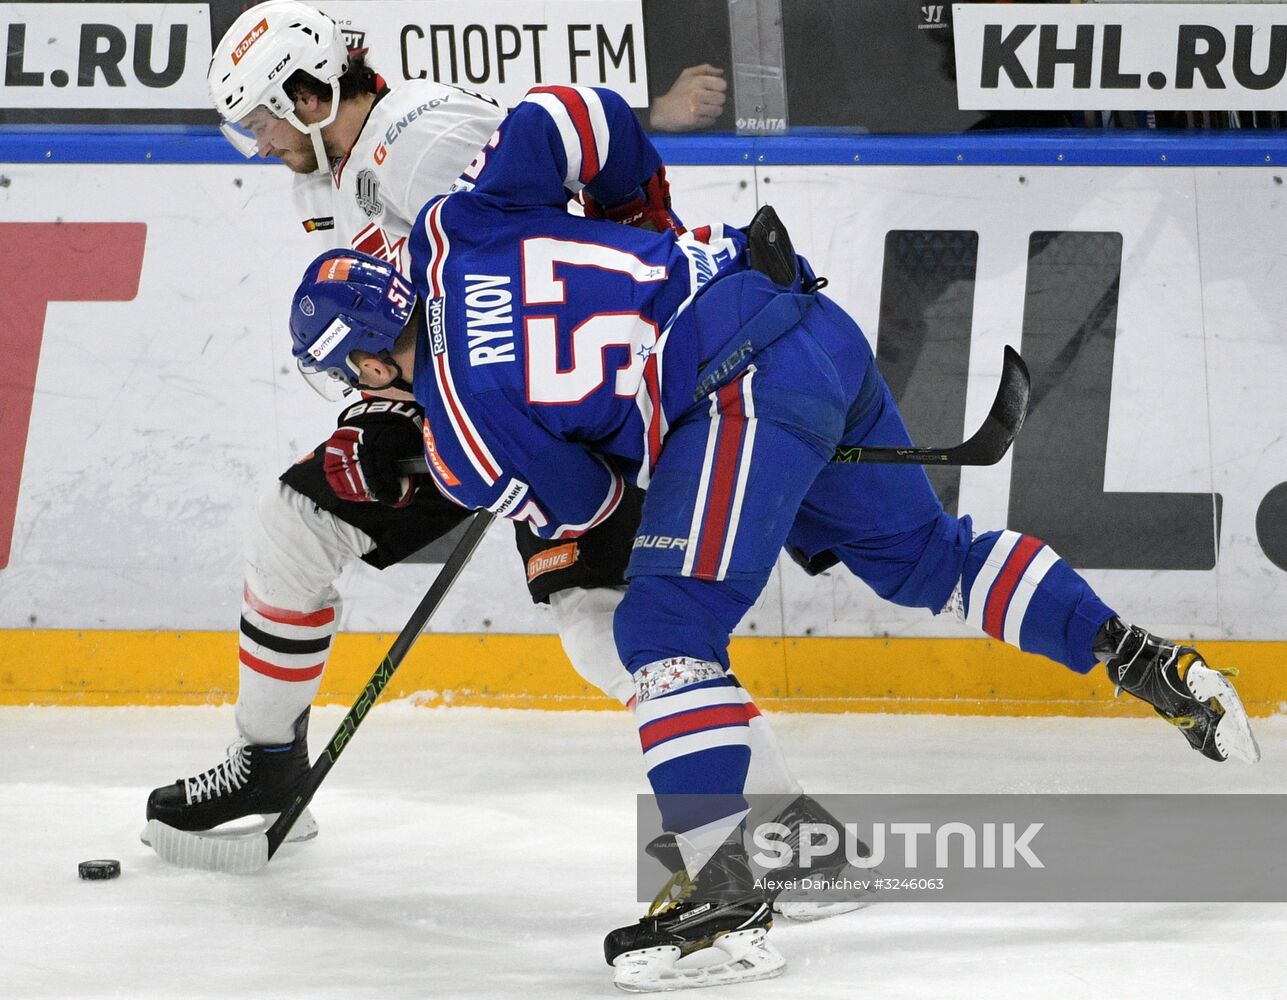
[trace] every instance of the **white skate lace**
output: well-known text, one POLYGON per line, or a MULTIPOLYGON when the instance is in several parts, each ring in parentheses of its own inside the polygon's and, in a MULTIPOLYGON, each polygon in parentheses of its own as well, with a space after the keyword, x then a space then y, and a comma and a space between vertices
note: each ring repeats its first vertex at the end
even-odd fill
POLYGON ((204 773, 185 779, 185 790, 188 804, 200 802, 204 798, 212 798, 238 790, 245 784, 250 772, 248 744, 243 740, 238 740, 229 746, 227 759, 204 773))

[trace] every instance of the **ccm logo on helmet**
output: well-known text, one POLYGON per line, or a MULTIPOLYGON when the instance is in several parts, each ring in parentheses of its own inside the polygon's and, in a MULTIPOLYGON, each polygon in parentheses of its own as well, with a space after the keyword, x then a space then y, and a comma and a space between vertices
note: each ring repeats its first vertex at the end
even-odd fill
POLYGON ((266 18, 258 22, 233 50, 231 57, 234 65, 238 64, 249 49, 268 29, 266 18))

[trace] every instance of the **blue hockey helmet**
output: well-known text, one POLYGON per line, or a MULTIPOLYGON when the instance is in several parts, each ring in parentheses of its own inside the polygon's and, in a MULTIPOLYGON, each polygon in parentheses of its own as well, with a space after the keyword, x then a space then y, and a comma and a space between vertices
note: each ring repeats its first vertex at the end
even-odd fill
POLYGON ((315 389, 328 399, 338 399, 361 386, 359 370, 350 359, 351 351, 360 350, 386 357, 413 314, 418 298, 411 284, 389 263, 355 250, 340 248, 325 252, 309 264, 293 299, 290 316, 292 351, 301 372, 315 389))

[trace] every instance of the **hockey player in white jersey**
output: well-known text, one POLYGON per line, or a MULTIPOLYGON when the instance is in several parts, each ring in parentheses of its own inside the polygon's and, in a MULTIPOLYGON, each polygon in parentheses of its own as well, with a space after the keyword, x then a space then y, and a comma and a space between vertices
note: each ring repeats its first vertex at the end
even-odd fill
MULTIPOLYGON (((425 481, 424 488, 389 471, 394 458, 422 453, 420 407, 354 398, 329 441, 292 467, 261 496, 248 531, 240 636, 240 673, 236 717, 239 736, 225 761, 202 773, 152 791, 146 816, 185 830, 203 830, 251 815, 272 817, 308 768, 307 711, 319 688, 340 614, 339 573, 356 558, 382 569, 407 558, 469 516, 425 481)), ((505 112, 492 98, 421 79, 388 88, 357 53, 348 53, 338 28, 327 15, 294 0, 270 0, 243 13, 216 47, 208 73, 212 101, 224 120, 223 131, 244 154, 277 158, 295 173, 294 197, 305 229, 321 246, 352 247, 407 270, 409 232, 424 201, 447 190, 491 136, 505 112)), ((534 600, 552 605, 566 653, 583 678, 626 704, 634 697, 634 684, 616 655, 611 622, 621 594, 642 493, 634 492, 610 521, 573 543, 548 543, 521 526, 516 535, 534 600)), ((788 770, 768 724, 742 691, 756 750, 750 788, 782 803, 781 821, 793 826, 825 818, 788 770)), ((811 918, 855 908, 853 904, 783 904, 787 915, 811 918)), ((291 833, 295 841, 316 835, 316 823, 307 811, 291 833)))

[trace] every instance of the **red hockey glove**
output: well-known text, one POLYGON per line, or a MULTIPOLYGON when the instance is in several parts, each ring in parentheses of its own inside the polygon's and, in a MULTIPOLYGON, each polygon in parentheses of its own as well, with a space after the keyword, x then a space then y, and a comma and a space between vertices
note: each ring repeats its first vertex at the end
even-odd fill
POLYGON ((417 457, 423 450, 422 425, 423 418, 421 408, 415 403, 368 398, 350 406, 340 415, 339 425, 325 445, 323 468, 328 483, 339 499, 352 502, 376 502, 400 508, 411 502, 417 485, 411 478, 400 475, 396 466, 397 460, 417 457))
POLYGON ((638 189, 634 198, 607 208, 587 193, 582 192, 581 199, 587 218, 607 220, 655 232, 671 231, 680 236, 686 231, 671 212, 671 199, 665 168, 662 167, 638 189))

